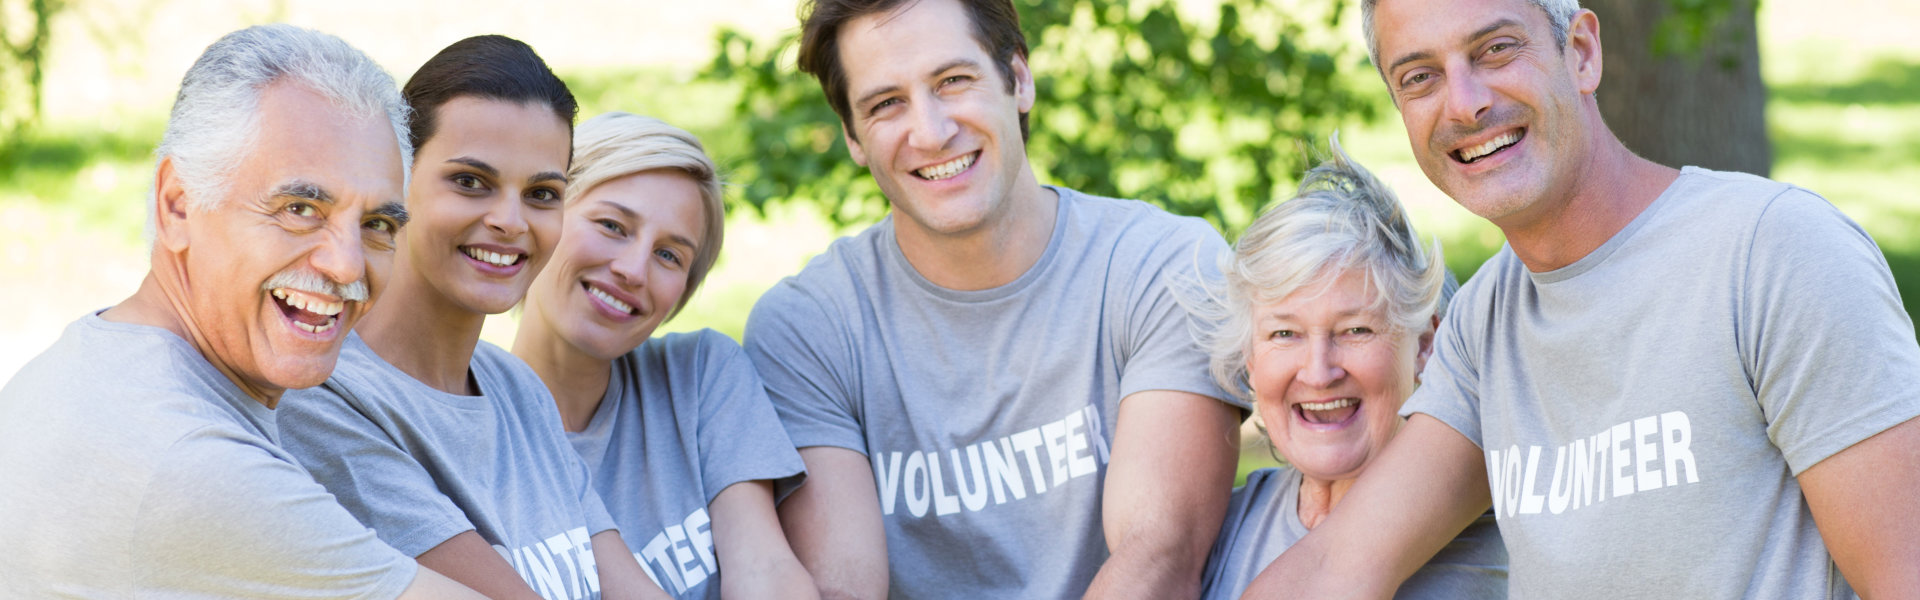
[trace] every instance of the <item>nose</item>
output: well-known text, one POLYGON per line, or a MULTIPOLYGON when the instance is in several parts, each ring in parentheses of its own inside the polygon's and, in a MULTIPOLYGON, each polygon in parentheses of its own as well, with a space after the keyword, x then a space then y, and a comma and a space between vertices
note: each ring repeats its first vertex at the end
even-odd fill
POLYGON ((499 199, 487 212, 483 218, 483 223, 490 229, 508 238, 516 238, 524 234, 528 229, 528 225, 524 217, 522 203, 517 199, 517 195, 511 195, 499 199))
POLYGON ((366 258, 359 229, 356 227, 344 232, 337 231, 325 237, 309 256, 310 265, 320 274, 334 283, 345 286, 361 279, 365 275, 366 258))
POLYGON ((931 97, 925 100, 915 103, 917 107, 914 111, 912 130, 909 135, 909 145, 916 150, 935 151, 945 148, 948 143, 958 132, 957 124, 951 119, 948 109, 943 102, 936 97, 931 97))
POLYGON ((1337 346, 1330 339, 1322 338, 1311 344, 1305 363, 1301 367, 1296 377, 1300 382, 1314 388, 1324 388, 1329 387, 1340 381, 1346 374, 1340 363, 1337 346))
POLYGON ((610 265, 610 270, 622 286, 633 288, 640 288, 646 286, 648 275, 651 249, 625 252, 616 257, 610 265))
POLYGON ((1446 102, 1445 117, 1452 121, 1468 125, 1477 124, 1491 108, 1492 94, 1488 87, 1481 82, 1477 74, 1471 69, 1463 67, 1452 69, 1453 75, 1446 78, 1445 88, 1446 102))

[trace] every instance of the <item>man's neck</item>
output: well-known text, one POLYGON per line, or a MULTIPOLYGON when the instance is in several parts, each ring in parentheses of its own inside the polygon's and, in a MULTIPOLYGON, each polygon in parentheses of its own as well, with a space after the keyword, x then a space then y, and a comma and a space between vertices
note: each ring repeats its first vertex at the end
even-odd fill
MULTIPOLYGON (((161 257, 156 256, 153 268, 132 296, 98 315, 106 321, 156 327, 170 332, 189 343, 204 359, 250 398, 269 409, 274 409, 285 390, 280 388, 259 386, 241 376, 214 353, 208 338, 187 311, 187 284, 182 277, 176 276, 178 270, 163 267, 161 257)), ((164 250, 155 248, 156 255, 164 250)))
POLYGON ((1680 171, 1636 156, 1608 132, 1600 149, 1572 183, 1573 192, 1566 201, 1544 205, 1541 214, 1527 215, 1522 219, 1496 224, 1501 228, 1515 254, 1532 273, 1549 272, 1575 263, 1603 245, 1627 226, 1654 202, 1678 177, 1680 171))
POLYGON ((412 269, 402 264, 403 258, 397 258, 394 265, 395 281, 355 329, 365 343, 382 359, 425 385, 446 393, 458 395, 473 395, 477 393, 469 384, 469 365, 485 321, 485 315, 471 312, 450 302, 412 269))
POLYGON ((1059 193, 1038 185, 1030 171, 1025 171, 1015 186, 1014 195, 1006 200, 1006 208, 974 229, 958 234, 941 234, 917 227, 897 212, 894 219, 895 237, 903 254, 914 270, 934 284, 947 289, 966 291, 990 289, 1013 282, 1035 265, 1049 244, 1057 216, 1059 193))

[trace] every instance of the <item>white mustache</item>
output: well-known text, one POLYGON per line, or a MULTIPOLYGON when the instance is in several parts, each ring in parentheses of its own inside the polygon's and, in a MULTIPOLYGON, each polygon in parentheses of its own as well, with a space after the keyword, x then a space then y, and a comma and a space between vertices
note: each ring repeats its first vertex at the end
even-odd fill
POLYGON ((319 274, 308 271, 284 271, 273 276, 262 285, 262 291, 269 291, 280 288, 286 288, 311 293, 337 297, 345 301, 364 302, 367 297, 367 290, 363 278, 344 285, 335 283, 319 274))

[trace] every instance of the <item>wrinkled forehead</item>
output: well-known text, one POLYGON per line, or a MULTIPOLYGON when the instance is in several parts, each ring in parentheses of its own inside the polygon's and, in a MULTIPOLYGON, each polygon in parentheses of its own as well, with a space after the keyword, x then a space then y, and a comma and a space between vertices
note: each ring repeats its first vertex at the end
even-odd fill
POLYGON ((358 204, 367 209, 383 204, 401 201, 404 196, 404 174, 398 139, 385 116, 350 110, 300 86, 275 85, 262 96, 258 116, 258 132, 238 166, 237 177, 257 183, 254 189, 272 195, 292 195, 340 205, 358 204))
POLYGON ((1394 65, 1416 55, 1435 55, 1465 47, 1476 37, 1503 23, 1547 32, 1548 20, 1544 9, 1528 0, 1377 0, 1372 11, 1372 28, 1378 69, 1389 73, 1394 65))

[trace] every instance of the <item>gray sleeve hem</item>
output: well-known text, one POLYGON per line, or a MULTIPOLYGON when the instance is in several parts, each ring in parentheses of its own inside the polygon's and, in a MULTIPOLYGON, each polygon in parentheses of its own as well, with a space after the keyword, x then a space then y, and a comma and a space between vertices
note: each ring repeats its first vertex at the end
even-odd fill
POLYGON ((1789 465, 1791 474, 1797 478, 1804 471, 1880 433, 1920 417, 1920 395, 1907 404, 1907 410, 1895 411, 1877 411, 1859 416, 1843 427, 1834 427, 1835 431, 1852 432, 1858 434, 1828 438, 1802 444, 1792 448, 1781 448, 1782 453, 1789 465))
POLYGON ((464 521, 458 521, 449 519, 412 530, 399 537, 393 538, 389 543, 407 556, 416 558, 428 551, 444 543, 459 534, 477 530, 473 525, 464 521))

